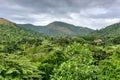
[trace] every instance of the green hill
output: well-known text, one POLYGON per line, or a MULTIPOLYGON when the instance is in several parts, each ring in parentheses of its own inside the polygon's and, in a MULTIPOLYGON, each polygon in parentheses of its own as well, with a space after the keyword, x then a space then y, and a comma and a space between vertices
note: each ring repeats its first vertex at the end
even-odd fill
POLYGON ((19 26, 12 22, 3 18, 0 18, 0 42, 5 41, 6 42, 7 41, 11 42, 9 41, 18 41, 24 39, 30 39, 37 38, 41 37, 39 33, 36 32, 31 30, 19 27, 19 26))
MULTIPOLYGON (((105 40, 99 39, 95 40, 86 36, 84 37, 51 37, 44 37, 39 33, 34 31, 42 31, 48 35, 60 36, 60 34, 73 35, 83 34, 84 33, 80 33, 79 34, 80 30, 86 31, 85 35, 89 29, 88 29, 81 27, 79 27, 61 22, 54 22, 45 26, 40 26, 42 27, 31 25, 32 24, 27 24, 22 27, 21 27, 10 21, 2 18, 0 18, 0 80, 119 80, 120 78, 120 47, 120 37, 111 40, 110 38, 104 39, 105 40), (34 29, 32 30, 29 29, 34 29)), ((119 27, 120 23, 116 23, 118 24, 115 24, 105 28, 98 31, 92 32, 93 36, 99 37, 110 36, 118 36, 120 31, 119 27)))
POLYGON ((120 36, 120 23, 116 23, 116 24, 111 25, 99 30, 97 30, 91 33, 90 36, 98 37, 102 37, 100 38, 105 37, 111 37, 120 36))
POLYGON ((45 26, 36 26, 29 24, 19 24, 20 26, 25 28, 34 30, 40 32, 38 33, 43 33, 44 35, 51 36, 82 36, 86 35, 94 30, 84 27, 74 26, 74 25, 62 22, 56 21, 54 22, 53 22, 45 26))

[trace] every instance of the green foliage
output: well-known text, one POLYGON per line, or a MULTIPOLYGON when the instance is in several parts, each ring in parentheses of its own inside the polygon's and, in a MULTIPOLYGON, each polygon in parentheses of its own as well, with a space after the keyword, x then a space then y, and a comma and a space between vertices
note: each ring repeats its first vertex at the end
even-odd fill
POLYGON ((41 79, 45 80, 49 80, 50 78, 51 73, 52 75, 53 68, 56 67, 52 64, 48 63, 42 63, 44 64, 40 64, 38 68, 39 70, 44 72, 46 74, 42 74, 42 75, 43 78, 41 79))
POLYGON ((71 59, 66 62, 62 63, 58 69, 55 68, 54 70, 54 74, 55 75, 51 76, 51 80, 91 80, 96 79, 96 76, 95 76, 98 70, 98 67, 94 65, 92 65, 93 61, 93 59, 91 51, 87 48, 85 47, 87 46, 83 46, 77 43, 72 44, 74 45, 68 46, 69 50, 67 50, 68 52, 71 57, 71 59), (73 56, 73 58, 71 55, 75 54, 76 52, 77 54, 77 56, 73 56), (78 47, 80 49, 78 52, 78 47), (75 48, 73 48, 74 46, 75 48), (75 49, 76 47, 77 49, 75 49))
POLYGON ((53 38, 52 42, 64 47, 67 45, 72 43, 72 39, 69 37, 62 37, 58 38, 53 38))
POLYGON ((120 36, 116 37, 111 41, 115 44, 120 44, 120 37, 118 37, 120 36))
POLYGON ((98 76, 99 80, 119 80, 120 78, 120 50, 119 52, 120 48, 118 48, 112 56, 108 59, 101 61, 99 65, 100 71, 99 78, 98 76))
POLYGON ((75 42, 72 44, 67 46, 67 47, 65 51, 66 55, 70 56, 71 58, 72 55, 79 54, 82 47, 82 45, 75 42))
MULTIPOLYGON (((118 34, 119 30, 119 24, 115 24, 109 27, 99 31, 95 31, 99 33, 95 34, 102 34, 100 35, 97 36, 99 37, 102 35, 102 37, 98 39, 102 39, 105 43, 105 45, 102 45, 98 46, 93 44, 95 39, 97 39, 96 36, 90 37, 91 36, 81 37, 78 36, 74 37, 45 37, 38 33, 28 29, 22 28, 15 24, 8 21, 6 21, 1 23, 0 26, 0 80, 119 80, 120 78, 120 51, 119 38, 118 34), (113 33, 109 33, 112 29, 113 31, 117 30, 117 31, 113 33), (111 38, 111 34, 114 34, 112 36, 111 38), (113 26, 115 26, 114 30, 113 26), (102 33, 100 32, 104 33, 104 36, 102 33), (107 38, 106 34, 108 34, 107 38)), ((76 31, 75 35, 80 33, 77 33, 79 29, 77 27, 73 29, 73 25, 68 24, 64 23, 55 22, 53 23, 48 25, 47 28, 49 27, 47 34, 52 35, 50 34, 57 33, 59 33, 54 35, 56 35, 63 36, 64 32, 62 35, 60 29, 64 27, 65 28, 61 30, 67 29, 66 28, 72 31, 76 31)), ((35 26, 36 30, 41 30, 36 27, 35 26)), ((29 27, 33 28, 33 25, 29 27)), ((86 31, 88 30, 81 28, 86 31)), ((69 34, 64 34, 67 35, 69 34)))
POLYGON ((66 60, 65 56, 62 51, 56 50, 58 51, 55 51, 47 55, 42 61, 42 62, 56 65, 59 65, 66 60))
POLYGON ((43 79, 48 80, 49 80, 51 74, 54 74, 52 72, 54 67, 57 67, 62 63, 67 60, 65 56, 62 51, 56 50, 50 53, 46 56, 44 58, 41 62, 43 63, 43 64, 39 66, 39 69, 44 72, 46 73, 43 75, 43 79))
POLYGON ((94 64, 97 65, 98 65, 100 61, 105 59, 112 55, 113 53, 113 48, 106 47, 100 46, 89 46, 91 51, 93 52, 94 64))
POLYGON ((18 47, 16 43, 13 41, 11 42, 7 42, 4 47, 3 50, 3 52, 8 53, 12 53, 17 50, 17 46, 18 47))
POLYGON ((24 79, 42 79, 41 75, 39 75, 43 73, 39 71, 38 72, 37 66, 34 66, 34 64, 30 62, 30 60, 25 57, 21 56, 19 56, 12 54, 7 56, 3 54, 1 54, 0 57, 1 57, 0 60, 0 74, 3 79, 5 79, 9 80, 10 78, 10 80, 15 79, 19 80, 24 79))

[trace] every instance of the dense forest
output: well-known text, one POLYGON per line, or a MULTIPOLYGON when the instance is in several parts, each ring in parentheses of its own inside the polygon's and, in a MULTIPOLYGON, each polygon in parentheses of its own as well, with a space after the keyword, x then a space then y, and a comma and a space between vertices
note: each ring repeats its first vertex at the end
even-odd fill
POLYGON ((0 20, 0 80, 119 80, 120 78, 120 37, 118 29, 119 26, 118 23, 111 26, 109 26, 103 30, 96 31, 86 36, 70 36, 52 37, 45 35, 39 33, 27 28, 21 27, 13 23, 6 20, 2 20, 1 22, 0 20), (106 29, 109 34, 112 34, 109 36, 105 36, 99 33, 105 32, 106 29), (116 32, 109 31, 109 29, 111 29, 116 32), (112 36, 113 34, 117 36, 112 36), (116 31, 115 29, 117 29, 117 33, 116 31))

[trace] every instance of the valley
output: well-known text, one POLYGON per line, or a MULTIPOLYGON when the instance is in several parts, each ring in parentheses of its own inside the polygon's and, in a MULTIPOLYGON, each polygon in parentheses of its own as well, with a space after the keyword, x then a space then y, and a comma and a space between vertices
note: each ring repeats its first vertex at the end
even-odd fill
POLYGON ((49 24, 46 26, 35 26, 31 24, 17 24, 13 22, 3 18, 0 18, 0 80, 119 80, 120 78, 120 71, 119 73, 120 65, 120 23, 116 23, 105 28, 98 30, 93 30, 89 28, 76 26, 66 23, 57 21, 49 24))

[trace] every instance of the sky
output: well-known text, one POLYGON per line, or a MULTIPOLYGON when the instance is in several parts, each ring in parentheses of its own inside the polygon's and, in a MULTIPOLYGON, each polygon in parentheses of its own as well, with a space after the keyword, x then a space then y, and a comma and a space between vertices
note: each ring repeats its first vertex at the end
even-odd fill
POLYGON ((120 0, 0 0, 0 17, 8 19, 16 23, 22 24, 31 23, 29 24, 40 25, 46 25, 54 21, 60 21, 76 25, 77 26, 81 26, 90 28, 95 29, 100 29, 105 27, 114 23, 120 22, 120 0))

